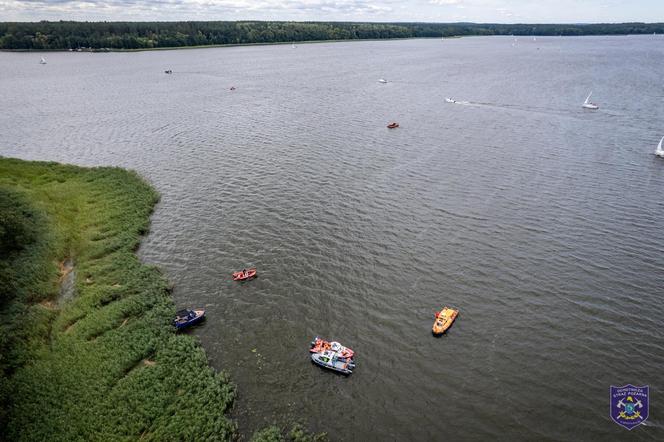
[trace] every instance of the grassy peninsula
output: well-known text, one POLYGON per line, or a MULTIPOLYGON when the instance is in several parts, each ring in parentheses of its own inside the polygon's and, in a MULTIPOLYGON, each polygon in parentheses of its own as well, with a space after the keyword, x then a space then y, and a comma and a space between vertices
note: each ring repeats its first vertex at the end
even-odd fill
POLYGON ((117 168, 88 168, 0 158, 0 300, 1 304, 0 359, 1 434, 11 441, 138 440, 230 440, 237 430, 227 414, 233 402, 234 390, 226 376, 208 367, 205 353, 193 338, 175 334, 170 324, 175 310, 167 282, 157 269, 140 263, 135 254, 141 236, 147 232, 149 217, 159 195, 136 174, 117 168), (61 281, 72 278, 74 293, 61 293, 61 281))

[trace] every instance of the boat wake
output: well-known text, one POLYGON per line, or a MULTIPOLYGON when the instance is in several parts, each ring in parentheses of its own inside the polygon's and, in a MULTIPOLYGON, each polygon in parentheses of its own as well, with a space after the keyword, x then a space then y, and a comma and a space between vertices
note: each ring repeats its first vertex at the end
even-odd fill
MULTIPOLYGON (((536 106, 530 106, 514 104, 507 104, 487 102, 478 102, 457 100, 450 98, 446 98, 445 103, 455 104, 479 108, 485 108, 504 111, 521 113, 545 115, 554 115, 559 117, 576 119, 579 115, 570 112, 569 108, 556 108, 536 106)), ((605 115, 618 117, 623 115, 610 112, 604 112, 605 115)))

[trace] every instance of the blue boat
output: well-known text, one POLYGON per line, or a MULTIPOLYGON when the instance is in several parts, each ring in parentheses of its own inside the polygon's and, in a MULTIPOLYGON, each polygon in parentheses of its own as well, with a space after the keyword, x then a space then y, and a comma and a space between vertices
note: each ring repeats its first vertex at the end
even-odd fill
POLYGON ((198 310, 181 310, 176 312, 176 317, 173 322, 174 326, 179 330, 190 326, 200 322, 204 319, 205 315, 205 310, 202 309, 198 310))
POLYGON ((355 363, 352 358, 339 358, 337 352, 329 350, 311 354, 312 362, 322 367, 347 375, 351 374, 355 367, 355 363))

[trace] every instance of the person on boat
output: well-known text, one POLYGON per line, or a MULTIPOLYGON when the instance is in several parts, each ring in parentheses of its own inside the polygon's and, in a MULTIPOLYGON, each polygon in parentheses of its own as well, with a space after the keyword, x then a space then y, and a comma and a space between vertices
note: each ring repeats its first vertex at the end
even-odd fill
POLYGON ((243 276, 246 277, 248 276, 248 273, 246 269, 243 269, 243 276))

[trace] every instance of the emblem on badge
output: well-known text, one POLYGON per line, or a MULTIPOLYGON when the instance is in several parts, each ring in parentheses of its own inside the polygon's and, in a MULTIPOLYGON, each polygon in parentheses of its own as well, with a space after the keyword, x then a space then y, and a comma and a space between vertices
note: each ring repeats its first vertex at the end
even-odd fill
POLYGON ((648 417, 649 407, 649 386, 643 386, 639 387, 630 384, 620 387, 610 386, 610 415, 613 421, 627 429, 630 430, 646 421, 648 417))

